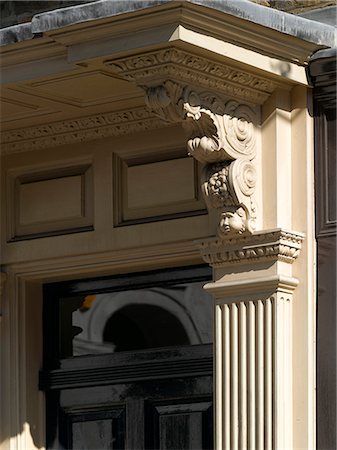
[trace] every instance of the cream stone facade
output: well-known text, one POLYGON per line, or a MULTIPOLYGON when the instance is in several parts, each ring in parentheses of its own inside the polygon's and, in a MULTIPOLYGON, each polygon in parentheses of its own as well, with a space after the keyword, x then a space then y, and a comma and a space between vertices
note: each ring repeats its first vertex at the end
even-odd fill
MULTIPOLYGON (((314 177, 314 137, 311 88, 306 73, 308 61, 315 51, 334 46, 334 30, 327 25, 319 34, 314 23, 278 12, 290 26, 308 26, 301 36, 289 32, 286 26, 267 24, 244 17, 243 13, 190 2, 172 1, 141 7, 134 6, 90 17, 87 9, 78 21, 72 18, 72 12, 58 17, 48 12, 34 17, 23 39, 2 46, 1 229, 1 449, 45 449, 46 438, 44 393, 39 388, 38 376, 43 364, 42 287, 46 283, 208 263, 213 268, 213 280, 203 287, 214 296, 214 449, 316 449, 316 264, 314 177)), ((257 12, 261 6, 251 5, 257 12)))

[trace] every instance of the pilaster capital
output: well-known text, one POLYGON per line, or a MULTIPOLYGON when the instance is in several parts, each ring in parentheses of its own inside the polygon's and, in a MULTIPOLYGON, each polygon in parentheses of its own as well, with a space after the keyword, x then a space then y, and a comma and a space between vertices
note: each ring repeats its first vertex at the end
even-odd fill
POLYGON ((300 252, 301 246, 304 239, 304 234, 302 233, 280 229, 276 229, 253 233, 252 235, 248 235, 224 239, 212 238, 198 242, 199 249, 204 260, 213 267, 226 267, 249 264, 251 265, 266 262, 282 261, 291 264, 296 260, 300 252))

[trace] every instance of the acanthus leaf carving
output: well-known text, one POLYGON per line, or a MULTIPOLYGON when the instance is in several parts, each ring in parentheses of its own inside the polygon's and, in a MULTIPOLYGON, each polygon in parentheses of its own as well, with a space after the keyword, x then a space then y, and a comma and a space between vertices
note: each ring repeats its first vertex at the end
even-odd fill
POLYGON ((188 85, 197 85, 203 88, 215 91, 227 96, 238 98, 256 104, 263 104, 276 86, 275 82, 265 78, 218 61, 173 47, 116 59, 111 61, 106 61, 105 65, 115 72, 120 73, 125 79, 135 82, 139 85, 155 86, 161 83, 163 79, 167 79, 188 85))
POLYGON ((106 61, 106 65, 126 79, 135 83, 145 91, 146 103, 150 110, 162 120, 171 123, 181 123, 186 130, 188 153, 205 166, 203 174, 203 192, 208 207, 217 209, 219 216, 218 235, 223 238, 234 235, 250 234, 256 229, 257 209, 254 197, 257 183, 257 175, 255 166, 256 148, 255 128, 257 124, 254 110, 249 105, 262 105, 276 87, 277 83, 247 70, 232 66, 224 58, 222 61, 183 50, 174 46, 149 52, 106 61), (216 191, 211 184, 215 179, 221 189, 216 191))
POLYGON ((158 86, 146 88, 146 103, 151 110, 164 120, 175 123, 182 123, 187 133, 187 148, 190 155, 205 165, 202 177, 202 188, 207 207, 218 209, 220 216, 218 234, 221 238, 234 234, 252 233, 255 229, 257 214, 254 196, 257 180, 256 168, 253 161, 256 155, 256 142, 254 128, 255 116, 252 109, 233 100, 226 101, 220 97, 208 92, 197 92, 189 87, 169 80, 158 86))
POLYGON ((145 102, 148 107, 152 111, 163 120, 170 123, 178 123, 182 121, 184 117, 183 106, 183 87, 179 84, 169 81, 167 81, 161 85, 153 87, 143 87, 146 93, 145 98, 145 102))
POLYGON ((301 233, 280 229, 270 230, 254 233, 253 235, 233 236, 228 238, 225 243, 220 239, 213 238, 200 242, 199 246, 203 259, 209 264, 214 267, 219 267, 232 266, 233 264, 256 263, 278 260, 292 264, 296 260, 299 255, 304 237, 305 236, 301 233))
POLYGON ((16 130, 4 131, 1 137, 2 145, 1 149, 4 154, 15 152, 20 152, 54 147, 58 146, 83 142, 114 136, 124 135, 146 130, 161 128, 165 123, 155 115, 150 113, 147 107, 138 107, 133 109, 121 111, 115 111, 74 119, 60 121, 42 125, 24 128, 16 130))

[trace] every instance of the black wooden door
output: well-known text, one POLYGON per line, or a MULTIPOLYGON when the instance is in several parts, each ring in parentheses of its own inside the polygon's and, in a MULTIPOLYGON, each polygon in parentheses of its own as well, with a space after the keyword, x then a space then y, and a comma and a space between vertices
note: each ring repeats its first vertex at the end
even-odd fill
POLYGON ((60 448, 82 450, 119 449, 138 450, 142 449, 199 450, 212 448, 212 368, 211 345, 201 345, 134 352, 105 356, 98 356, 72 359, 60 369, 41 372, 41 387, 46 390, 48 419, 48 437, 47 448, 60 448))
MULTIPOLYGON (((176 336, 159 338, 160 346, 164 341, 170 346, 158 348, 142 348, 151 337, 134 333, 133 339, 139 337, 141 344, 137 350, 119 352, 115 350, 109 353, 74 356, 75 337, 79 327, 74 327, 70 317, 78 317, 71 312, 83 304, 74 294, 76 290, 73 284, 71 289, 68 285, 46 290, 47 305, 45 305, 45 367, 40 374, 40 388, 46 391, 47 449, 101 450, 105 449, 150 450, 200 450, 213 448, 212 415, 212 344, 184 345, 170 345, 177 342, 177 336, 184 342, 190 338, 187 330, 185 335, 179 328, 171 330, 176 336)), ((124 315, 115 315, 125 328, 132 315, 130 307, 124 309, 124 315)), ((177 302, 176 292, 182 292, 181 278, 179 288, 169 292, 170 301, 177 302)), ((159 330, 148 325, 152 334, 151 347, 155 342, 154 336, 159 330)), ((159 286, 155 275, 148 284, 144 287, 159 286)), ((87 285, 81 281, 80 293, 87 292, 87 285)), ((139 303, 135 312, 144 322, 139 303)), ((167 334, 164 317, 160 315, 161 325, 167 334)), ((195 281, 195 277, 184 278, 184 288, 187 281, 195 281)), ((103 283, 98 283, 93 291, 98 292, 103 283)), ((130 342, 131 349, 138 348, 136 342, 130 342)), ((90 352, 99 347, 89 343, 90 352)), ((160 290, 166 282, 160 276, 160 290)), ((175 322, 168 316, 169 324, 174 328, 175 322)), ((146 298, 148 292, 136 291, 146 298)), ((110 321, 114 327, 119 329, 115 320, 110 321)), ((101 298, 102 304, 106 306, 106 298, 101 298)), ((140 285, 138 277, 135 287, 140 285)), ((105 330, 103 335, 111 335, 105 330)))

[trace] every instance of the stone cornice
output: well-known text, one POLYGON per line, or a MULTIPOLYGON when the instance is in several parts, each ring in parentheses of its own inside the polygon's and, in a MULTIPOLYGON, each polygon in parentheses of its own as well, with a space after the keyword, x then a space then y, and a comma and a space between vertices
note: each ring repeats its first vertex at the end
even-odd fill
POLYGON ((283 59, 302 63, 307 61, 311 54, 320 48, 335 45, 336 41, 334 28, 312 21, 256 5, 244 0, 229 0, 225 2, 204 0, 192 0, 188 2, 164 0, 129 2, 111 2, 107 0, 94 4, 89 4, 55 10, 34 16, 31 23, 1 30, 0 37, 4 44, 20 47, 20 41, 31 38, 33 34, 43 33, 51 35, 68 46, 74 43, 111 37, 111 26, 113 26, 115 36, 133 29, 149 29, 154 26, 160 26, 168 22, 175 23, 183 22, 189 29, 193 28, 205 31, 211 36, 220 36, 224 41, 234 42, 243 47, 261 51, 266 54, 283 59))
POLYGON ((1 149, 3 154, 14 153, 19 152, 53 147, 81 142, 91 141, 102 138, 127 134, 163 127, 166 123, 157 117, 145 107, 138 107, 138 108, 99 114, 80 118, 60 121, 37 126, 3 132, 1 137, 2 145, 1 149))
POLYGON ((106 66, 118 73, 124 78, 141 86, 154 87, 162 83, 163 79, 170 80, 180 84, 187 84, 191 86, 197 86, 199 90, 204 89, 255 104, 263 104, 278 84, 268 79, 234 67, 214 61, 208 58, 198 56, 192 53, 175 48, 168 48, 144 53, 140 55, 126 57, 106 62, 106 66))
POLYGON ((213 267, 221 267, 236 264, 248 264, 257 263, 265 261, 281 261, 289 263, 293 263, 299 254, 304 235, 301 233, 277 229, 258 232, 251 235, 222 239, 217 239, 213 238, 198 242, 197 244, 204 260, 213 267))

